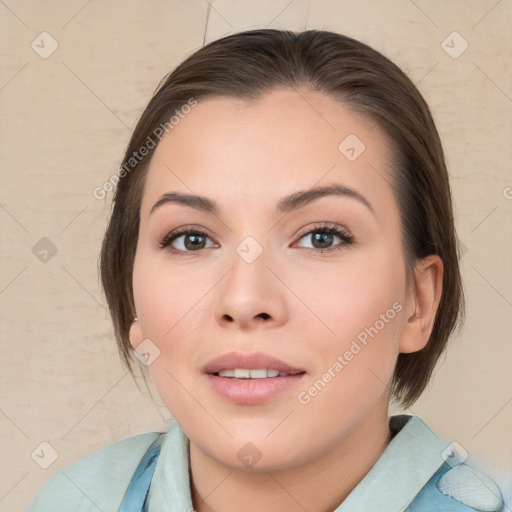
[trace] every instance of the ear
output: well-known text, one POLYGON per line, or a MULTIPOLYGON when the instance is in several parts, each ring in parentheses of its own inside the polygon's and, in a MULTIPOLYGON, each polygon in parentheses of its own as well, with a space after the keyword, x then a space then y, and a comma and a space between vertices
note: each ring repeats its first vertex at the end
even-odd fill
POLYGON ((428 342, 434 323, 442 292, 443 275, 444 267, 441 258, 436 255, 431 255, 418 262, 414 270, 413 281, 410 285, 406 302, 406 318, 400 340, 400 353, 409 353, 418 351, 424 348, 428 342))
POLYGON ((144 338, 139 320, 136 317, 132 322, 129 333, 129 337, 130 343, 134 349, 142 342, 144 338))

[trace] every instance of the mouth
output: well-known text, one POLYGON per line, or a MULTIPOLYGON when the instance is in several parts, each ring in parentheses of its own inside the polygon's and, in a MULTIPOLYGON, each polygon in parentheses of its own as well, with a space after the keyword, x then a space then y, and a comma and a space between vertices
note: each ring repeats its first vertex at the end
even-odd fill
POLYGON ((299 373, 303 373, 305 372, 289 373, 285 372, 274 369, 266 369, 262 368, 252 369, 240 369, 225 369, 214 373, 214 375, 221 377, 241 379, 260 379, 282 377, 286 377, 292 375, 296 375, 299 373))
POLYGON ((251 405, 262 404, 278 397, 287 391, 291 390, 307 375, 305 370, 291 365, 265 353, 247 354, 232 352, 221 356, 204 365, 203 370, 212 389, 225 400, 239 404, 251 405))
POLYGON ((229 352, 211 360, 202 369, 203 372, 209 374, 218 374, 218 376, 232 378, 273 378, 281 376, 295 375, 299 373, 303 373, 306 371, 299 367, 293 366, 269 354, 263 353, 251 353, 229 352))

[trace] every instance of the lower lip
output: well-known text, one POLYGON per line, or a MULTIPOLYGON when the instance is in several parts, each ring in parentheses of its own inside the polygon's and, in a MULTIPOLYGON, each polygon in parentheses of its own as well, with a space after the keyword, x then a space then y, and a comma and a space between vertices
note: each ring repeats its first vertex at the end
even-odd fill
POLYGON ((215 391, 226 400, 239 404, 255 405, 266 402, 289 390, 298 385, 305 375, 305 373, 279 377, 273 377, 261 379, 243 379, 226 377, 222 377, 212 374, 207 374, 206 376, 210 384, 215 391))

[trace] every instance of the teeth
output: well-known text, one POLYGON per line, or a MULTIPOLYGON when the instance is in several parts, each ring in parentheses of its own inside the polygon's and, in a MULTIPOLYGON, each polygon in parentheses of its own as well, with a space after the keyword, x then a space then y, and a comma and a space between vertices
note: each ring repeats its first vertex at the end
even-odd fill
POLYGON ((235 370, 223 370, 218 372, 219 376, 224 377, 235 377, 235 370))
POLYGON ((269 377, 288 376, 289 374, 272 369, 236 369, 232 370, 222 370, 217 373, 221 377, 226 377, 247 379, 249 378, 256 379, 260 379, 269 377))
POLYGON ((265 378, 268 376, 267 371, 266 369, 253 369, 249 371, 250 377, 251 378, 265 378))

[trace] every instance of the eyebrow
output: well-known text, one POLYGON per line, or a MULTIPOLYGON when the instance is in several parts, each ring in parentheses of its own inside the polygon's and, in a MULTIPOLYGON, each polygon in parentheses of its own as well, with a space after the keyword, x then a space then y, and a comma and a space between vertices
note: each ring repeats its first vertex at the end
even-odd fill
MULTIPOLYGON (((374 214, 373 207, 365 197, 355 190, 350 187, 335 183, 325 186, 320 186, 297 192, 283 198, 278 203, 276 209, 278 213, 288 213, 304 207, 313 202, 321 198, 328 196, 342 196, 354 199, 366 206, 374 214)), ((207 213, 218 214, 220 209, 216 202, 206 197, 193 194, 188 194, 177 192, 170 192, 162 195, 160 199, 155 203, 151 209, 150 214, 154 212, 158 207, 168 203, 175 203, 182 204, 207 213)))

